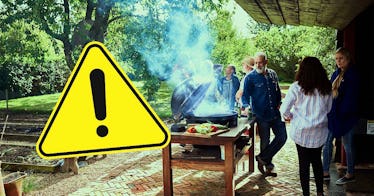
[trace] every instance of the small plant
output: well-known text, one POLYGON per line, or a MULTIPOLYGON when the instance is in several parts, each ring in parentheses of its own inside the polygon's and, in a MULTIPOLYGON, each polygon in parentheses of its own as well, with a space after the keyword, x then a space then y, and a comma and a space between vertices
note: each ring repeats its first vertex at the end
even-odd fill
POLYGON ((38 189, 39 188, 36 181, 36 178, 32 176, 29 176, 25 178, 22 185, 23 191, 23 193, 30 193, 30 192, 38 189))

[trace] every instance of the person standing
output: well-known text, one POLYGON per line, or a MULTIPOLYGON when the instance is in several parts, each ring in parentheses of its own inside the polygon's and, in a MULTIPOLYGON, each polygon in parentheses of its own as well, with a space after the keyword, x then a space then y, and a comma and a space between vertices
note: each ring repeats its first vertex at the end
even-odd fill
POLYGON ((260 153, 256 157, 258 168, 261 173, 266 174, 272 173, 274 166, 272 160, 276 153, 280 150, 287 140, 287 136, 285 124, 281 119, 279 108, 281 104, 281 94, 278 82, 278 78, 276 73, 274 70, 267 68, 268 60, 266 54, 262 52, 258 52, 255 56, 255 71, 251 72, 245 79, 242 99, 243 105, 246 109, 244 113, 248 113, 248 107, 251 99, 252 110, 257 123, 260 139, 260 153), (273 140, 270 143, 270 128, 271 128, 275 136, 273 140), (266 167, 266 171, 265 173, 264 167, 266 167))
POLYGON ((312 165, 317 191, 317 195, 323 195, 323 173, 321 155, 323 146, 328 136, 328 123, 327 114, 330 110, 332 105, 331 86, 326 71, 317 57, 305 57, 299 65, 299 68, 296 74, 296 81, 290 86, 287 94, 280 108, 280 112, 285 121, 290 121, 291 127, 290 136, 296 144, 299 162, 299 170, 300 180, 304 196, 310 195, 309 182, 309 172, 310 164, 312 165))
POLYGON ((328 116, 328 127, 330 131, 325 145, 323 149, 323 158, 324 180, 330 180, 329 170, 332 152, 332 142, 334 137, 341 137, 345 152, 347 165, 347 171, 344 176, 336 181, 336 185, 341 185, 355 181, 354 172, 354 168, 353 139, 354 129, 357 124, 359 119, 358 114, 359 79, 358 74, 352 63, 349 51, 345 48, 340 48, 336 51, 335 58, 337 69, 331 76, 333 99, 332 108, 328 116))
POLYGON ((235 96, 238 103, 242 103, 241 100, 242 94, 243 96, 244 82, 246 77, 254 68, 255 59, 249 56, 247 57, 245 57, 242 62, 242 67, 245 74, 245 76, 241 79, 240 84, 239 90, 237 91, 235 96))
POLYGON ((220 82, 222 87, 222 91, 221 94, 226 103, 226 104, 230 110, 234 110, 235 102, 235 95, 238 89, 239 89, 240 83, 238 78, 235 74, 235 66, 231 65, 228 65, 225 71, 225 76, 221 78, 220 82))

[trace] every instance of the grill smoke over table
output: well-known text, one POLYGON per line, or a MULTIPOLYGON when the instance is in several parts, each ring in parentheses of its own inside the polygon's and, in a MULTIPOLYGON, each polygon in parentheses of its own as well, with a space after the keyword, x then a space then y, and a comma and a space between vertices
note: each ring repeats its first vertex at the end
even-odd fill
MULTIPOLYGON (((195 12, 188 8, 188 3, 186 3, 186 7, 174 9, 173 7, 169 7, 166 1, 163 5, 164 15, 166 23, 165 30, 162 34, 163 37, 161 42, 155 38, 149 37, 142 37, 142 45, 135 46, 147 63, 148 68, 151 73, 167 81, 170 86, 176 86, 172 95, 171 106, 174 119, 178 122, 183 118, 191 119, 212 117, 220 119, 223 118, 237 116, 235 112, 229 111, 224 101, 219 98, 217 90, 217 76, 214 71, 212 62, 210 63, 214 40, 213 35, 207 21, 208 17, 201 12, 195 12)), ((157 25, 144 20, 142 24, 145 30, 157 25)), ((204 119, 208 121, 213 119, 204 119)), ((139 36, 142 36, 141 31, 139 36)), ((181 2, 181 5, 185 3, 181 2)))

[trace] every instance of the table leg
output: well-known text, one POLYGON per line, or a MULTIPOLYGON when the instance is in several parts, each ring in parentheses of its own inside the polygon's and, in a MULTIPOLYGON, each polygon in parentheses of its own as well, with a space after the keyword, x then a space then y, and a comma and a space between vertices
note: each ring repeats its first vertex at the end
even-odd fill
POLYGON ((231 196, 235 195, 235 187, 233 178, 234 172, 234 150, 233 148, 234 144, 230 142, 226 142, 228 143, 225 143, 225 190, 226 196, 231 196))
POLYGON ((255 155, 254 150, 255 152, 254 148, 255 144, 255 137, 257 130, 257 125, 256 127, 254 123, 252 128, 251 128, 249 136, 251 137, 251 147, 249 149, 249 158, 248 156, 249 162, 249 171, 250 173, 254 172, 254 159, 255 155))
POLYGON ((169 196, 173 195, 173 186, 172 177, 171 158, 171 144, 169 144, 169 145, 164 148, 163 148, 162 152, 163 162, 163 176, 164 194, 165 196, 169 196))

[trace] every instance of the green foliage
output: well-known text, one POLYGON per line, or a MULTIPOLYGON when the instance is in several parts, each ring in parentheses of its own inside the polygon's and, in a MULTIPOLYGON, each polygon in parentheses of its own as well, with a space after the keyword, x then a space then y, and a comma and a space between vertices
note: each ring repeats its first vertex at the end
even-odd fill
POLYGON ((269 60, 268 66, 278 72, 280 80, 287 81, 293 81, 297 63, 305 56, 314 56, 320 59, 322 63, 330 73, 333 69, 333 61, 332 56, 335 46, 335 30, 331 29, 318 27, 292 26, 271 26, 268 31, 259 31, 255 39, 255 43, 258 50, 266 52, 269 60))
POLYGON ((298 43, 300 46, 300 50, 296 54, 301 57, 310 56, 314 56, 318 58, 329 74, 333 73, 335 69, 335 62, 334 57, 336 46, 335 39, 336 41, 336 30, 331 28, 315 27, 308 27, 302 26, 298 28, 305 29, 305 31, 299 36, 300 42, 298 43))
POLYGON ((66 74, 68 70, 64 68, 63 61, 63 57, 61 54, 61 47, 54 43, 46 33, 40 30, 38 26, 34 23, 27 23, 21 19, 8 25, 7 31, 0 32, 0 50, 3 54, 0 58, 0 75, 2 76, 0 80, 0 90, 9 89, 12 95, 34 95, 55 92, 61 90, 65 80, 66 74))
MULTIPOLYGON (((224 64, 222 65, 234 64, 238 68, 241 68, 241 62, 243 58, 249 55, 254 53, 256 49, 255 49, 253 41, 249 39, 242 38, 238 36, 236 31, 233 26, 231 19, 232 14, 226 11, 221 10, 217 12, 217 17, 211 22, 212 28, 215 33, 215 44, 212 55, 212 58, 215 63, 224 64)), ((238 69, 236 70, 242 70, 238 69)))
MULTIPOLYGON (((193 13, 197 15, 202 15, 215 9, 220 6, 212 2, 214 1, 166 1, 165 4, 160 4, 155 0, 149 0, 145 1, 139 1, 136 7, 132 7, 132 13, 137 9, 143 10, 138 14, 134 14, 127 22, 124 30, 125 34, 125 38, 122 43, 123 52, 121 60, 126 64, 125 69, 129 71, 131 76, 136 80, 143 80, 145 83, 141 90, 149 102, 155 99, 155 94, 158 90, 160 86, 160 81, 167 80, 172 70, 171 65, 177 64, 179 60, 184 61, 189 61, 192 56, 186 55, 178 56, 177 51, 189 44, 194 45, 198 39, 194 40, 201 32, 199 27, 195 32, 191 32, 190 39, 178 45, 169 34, 172 30, 168 29, 170 24, 174 24, 169 20, 175 18, 174 11, 185 12, 187 15, 193 13), (157 65, 154 64, 155 59, 157 59, 157 65), (155 71, 158 67, 160 70, 155 71)), ((177 25, 183 26, 181 23, 177 25)))
POLYGON ((30 177, 26 177, 23 181, 22 186, 22 192, 26 194, 39 189, 39 187, 36 181, 36 177, 32 176, 28 176, 30 177))
POLYGON ((277 71, 281 80, 286 81, 293 81, 297 62, 304 56, 315 56, 319 58, 330 74, 334 68, 333 53, 335 46, 335 30, 316 27, 297 27, 285 26, 281 27, 249 21, 250 29, 254 37, 246 38, 240 37, 233 27, 231 19, 232 13, 223 10, 222 6, 227 0, 182 1, 166 0, 161 3, 157 0, 134 0, 122 1, 100 0, 75 0, 59 2, 41 0, 13 1, 3 0, 0 14, 0 53, 4 54, 0 58, 0 90, 7 88, 18 95, 36 95, 61 91, 70 69, 74 66, 84 44, 92 40, 102 40, 130 77, 134 80, 145 81, 140 90, 150 102, 158 99, 158 94, 161 83, 165 78, 153 75, 149 68, 149 64, 143 52, 156 51, 165 45, 170 44, 170 55, 179 48, 172 47, 164 33, 168 31, 166 23, 172 16, 170 11, 174 9, 186 9, 208 21, 214 40, 208 47, 213 62, 226 65, 233 64, 237 66, 237 70, 241 70, 241 60, 246 56, 261 50, 267 52, 269 59, 269 66, 277 71), (139 50, 138 45, 144 46, 143 51, 139 50), (96 11, 103 10, 102 14, 96 11))
POLYGON ((110 23, 125 17, 125 15, 122 15, 117 11, 122 10, 120 6, 120 1, 106 0, 80 0, 52 1, 40 0, 12 1, 4 0, 1 5, 0 14, 2 20, 0 20, 0 26, 6 25, 21 19, 25 20, 30 23, 34 22, 40 26, 40 28, 50 36, 59 41, 63 44, 65 61, 66 65, 71 69, 73 68, 81 50, 86 43, 93 40, 104 42, 105 35, 107 34, 107 29, 110 23))

